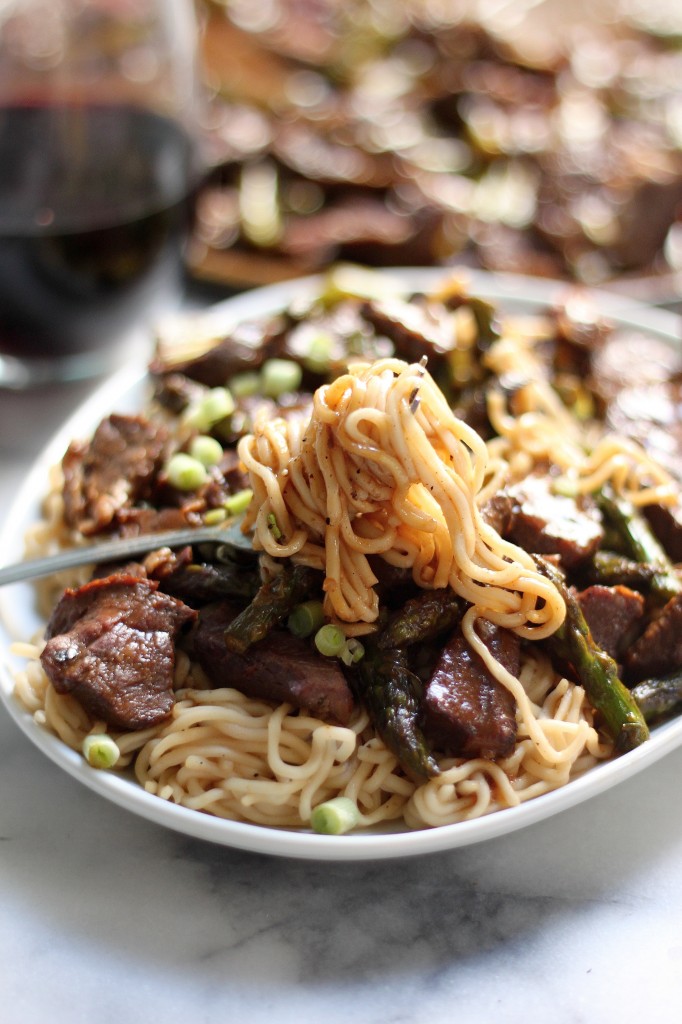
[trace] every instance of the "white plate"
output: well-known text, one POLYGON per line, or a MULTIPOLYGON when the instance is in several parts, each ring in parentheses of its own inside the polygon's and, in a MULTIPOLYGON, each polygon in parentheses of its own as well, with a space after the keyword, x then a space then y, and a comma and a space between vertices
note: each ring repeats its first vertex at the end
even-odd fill
MULTIPOLYGON (((517 806, 471 821, 422 831, 376 832, 334 837, 226 821, 175 805, 150 795, 126 777, 91 769, 78 755, 40 727, 12 698, 12 659, 8 650, 11 640, 28 638, 40 624, 33 606, 31 586, 23 584, 6 587, 0 593, 0 695, 9 713, 30 740, 58 766, 103 797, 147 819, 185 834, 228 846, 273 855, 325 860, 358 860, 400 857, 445 850, 478 842, 520 829, 597 795, 647 767, 682 743, 682 716, 655 729, 649 742, 614 761, 603 763, 561 789, 517 806)), ((136 364, 114 375, 68 420, 30 470, 0 534, 0 562, 12 562, 22 549, 25 529, 38 517, 40 500, 45 488, 48 467, 58 462, 71 439, 88 435, 107 411, 134 411, 141 407, 145 378, 145 368, 136 364)), ((281 310, 292 298, 313 294, 319 283, 312 278, 248 292, 195 315, 196 326, 210 333, 228 329, 237 322, 281 310)), ((472 291, 509 309, 533 311, 552 303, 566 291, 566 285, 517 277, 470 272, 472 291)), ((680 320, 672 314, 646 308, 613 295, 601 294, 600 309, 620 325, 645 330, 677 345, 680 320)), ((389 272, 415 289, 427 288, 442 277, 444 272, 420 269, 389 272)))

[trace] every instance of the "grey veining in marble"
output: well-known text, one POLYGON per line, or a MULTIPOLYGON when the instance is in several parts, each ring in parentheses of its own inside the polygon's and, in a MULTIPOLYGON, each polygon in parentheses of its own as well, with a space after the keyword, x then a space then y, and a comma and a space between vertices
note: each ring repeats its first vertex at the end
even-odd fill
POLYGON ((52 1021, 89 1022, 94 1007, 99 1024, 120 1021, 264 1021, 391 1022, 527 1020, 530 1012, 560 1022, 649 1020, 681 996, 682 824, 677 780, 682 772, 682 753, 673 754, 649 772, 588 804, 509 837, 457 851, 400 862, 344 865, 271 859, 204 844, 164 830, 109 805, 57 770, 1 715, 2 771, 0 777, 1 981, 6 1024, 34 1020, 39 1013, 52 1021))

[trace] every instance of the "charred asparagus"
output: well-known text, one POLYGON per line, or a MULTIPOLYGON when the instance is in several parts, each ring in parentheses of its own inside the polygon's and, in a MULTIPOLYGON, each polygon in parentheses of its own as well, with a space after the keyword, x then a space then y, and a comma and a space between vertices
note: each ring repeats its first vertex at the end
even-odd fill
POLYGON ((415 781, 423 781, 438 773, 438 766, 430 750, 419 721, 419 701, 421 690, 421 680, 408 668, 406 653, 401 650, 381 650, 376 642, 368 642, 365 654, 355 674, 358 688, 376 728, 388 748, 395 754, 406 773, 415 781))
POLYGON ((682 591, 682 582, 675 572, 669 559, 645 520, 628 501, 604 488, 597 497, 598 503, 611 528, 617 532, 627 554, 638 562, 653 565, 654 571, 648 591, 658 604, 663 604, 682 591))
POLYGON ((320 575, 308 567, 286 563, 281 572, 271 580, 261 586, 249 604, 230 624, 225 631, 224 637, 227 648, 242 655, 253 644, 262 639, 288 616, 294 607, 310 595, 316 584, 320 590, 320 575))
POLYGON ((647 722, 651 722, 662 718, 674 711, 682 702, 682 670, 679 669, 663 677, 642 681, 632 688, 631 692, 647 722))
POLYGON ((560 628, 544 642, 552 655, 571 666, 595 710, 599 713, 608 734, 613 740, 617 752, 622 753, 632 749, 648 739, 649 732, 643 715, 631 693, 620 680, 616 662, 595 644, 588 626, 577 600, 567 586, 560 571, 539 556, 535 556, 537 567, 558 589, 566 603, 566 617, 560 628))
POLYGON ((464 602, 449 588, 430 591, 423 591, 414 598, 410 599, 391 619, 377 640, 380 650, 388 650, 406 647, 430 641, 446 631, 452 630, 462 618, 465 608, 464 602))

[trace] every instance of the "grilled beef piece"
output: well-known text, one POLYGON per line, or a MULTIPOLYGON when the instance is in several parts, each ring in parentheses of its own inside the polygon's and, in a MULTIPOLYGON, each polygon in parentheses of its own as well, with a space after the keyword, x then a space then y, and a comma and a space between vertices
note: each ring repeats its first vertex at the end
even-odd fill
MULTIPOLYGON (((510 692, 492 676, 482 660, 458 629, 444 647, 424 694, 424 731, 434 745, 455 756, 497 759, 509 756, 514 747, 517 733, 516 703, 510 692)), ((517 676, 520 668, 520 641, 516 635, 480 618, 476 625, 477 632, 493 655, 512 675, 517 676)))
POLYGON ((642 332, 620 329, 611 333, 606 339, 602 347, 594 353, 587 383, 590 388, 600 400, 603 408, 609 407, 625 389, 655 386, 673 379, 682 372, 682 355, 678 349, 662 339, 642 332), (642 358, 642 352, 646 352, 646 359, 642 358))
POLYGON ((428 256, 442 219, 437 212, 424 206, 417 208, 399 201, 393 194, 393 208, 387 203, 385 195, 375 196, 366 190, 358 190, 352 197, 336 199, 319 211, 302 216, 293 216, 288 219, 278 248, 288 259, 289 264, 312 269, 324 266, 335 260, 345 260, 375 266, 419 265, 428 256))
POLYGON ((395 173, 392 158, 386 153, 373 153, 359 147, 346 144, 335 143, 301 119, 277 124, 272 145, 273 155, 286 167, 307 179, 328 185, 354 185, 380 189, 390 185, 395 173))
POLYGON ((237 609, 225 602, 205 607, 202 611, 192 637, 193 654, 215 687, 233 687, 250 697, 282 703, 286 702, 303 709, 323 720, 347 725, 353 710, 353 696, 337 660, 323 657, 302 640, 285 630, 275 629, 262 640, 254 644, 243 655, 230 651, 225 644, 223 637, 225 629, 237 614, 237 609))
POLYGON ((682 480, 682 378, 655 383, 649 383, 622 389, 615 396, 606 411, 606 423, 608 427, 637 441, 655 459, 678 480, 682 480))
POLYGON ((149 506, 121 508, 115 515, 114 523, 116 534, 121 537, 132 537, 150 533, 181 529, 191 526, 199 526, 202 522, 202 512, 205 507, 203 502, 196 503, 188 501, 183 507, 168 507, 156 508, 149 506))
POLYGON ((499 491, 486 501, 480 508, 481 515, 485 523, 490 526, 502 537, 506 537, 512 525, 514 516, 514 503, 510 495, 503 491, 499 491))
POLYGON ((616 661, 620 661, 629 644, 636 636, 644 614, 645 602, 642 595, 623 585, 612 586, 593 585, 577 594, 579 604, 596 644, 616 661))
POLYGON ((682 666, 682 594, 672 597, 658 615, 653 618, 639 638, 629 649, 623 659, 627 681, 632 684, 648 678, 663 676, 682 666))
POLYGON ((118 573, 105 579, 96 579, 75 590, 67 590, 54 611, 47 628, 48 640, 40 659, 43 667, 57 692, 72 695, 93 717, 102 719, 114 728, 126 730, 142 729, 156 724, 168 716, 173 706, 173 675, 175 659, 175 640, 181 629, 196 618, 197 613, 176 599, 158 591, 158 582, 118 573))
POLYGON ((531 474, 509 490, 514 504, 512 522, 508 538, 532 554, 558 554, 565 569, 573 568, 593 555, 599 547, 603 537, 603 531, 596 506, 585 498, 579 502, 574 498, 552 493, 550 480, 546 475, 531 474))
POLYGON ((436 363, 452 350, 455 344, 455 330, 452 324, 447 322, 448 314, 439 318, 431 310, 396 299, 363 303, 361 311, 363 317, 381 334, 385 335, 394 343, 396 356, 410 363, 419 362, 425 355, 428 359, 431 372, 436 363))
POLYGON ((89 535, 104 531, 109 527, 120 509, 135 502, 145 500, 150 496, 155 477, 161 464, 168 435, 164 425, 151 422, 144 417, 114 414, 101 421, 90 443, 73 442, 67 450, 62 463, 64 475, 64 515, 67 525, 89 535))
POLYGON ((645 506, 642 511, 656 537, 673 563, 682 563, 682 503, 678 503, 673 506, 655 505, 645 506))
POLYGON ((186 546, 175 552, 167 548, 160 548, 147 554, 143 561, 113 562, 98 563, 93 573, 93 578, 101 579, 114 575, 122 575, 153 579, 159 581, 192 563, 192 546, 186 546))
POLYGON ((204 393, 204 387, 183 374, 171 372, 157 379, 154 386, 154 400, 175 415, 179 415, 192 403, 200 400, 204 393))
POLYGON ((150 364, 150 372, 159 377, 172 372, 182 374, 193 381, 210 387, 223 386, 234 374, 258 369, 266 359, 280 354, 286 325, 286 318, 277 316, 263 322, 246 322, 237 326, 232 333, 198 356, 178 363, 172 358, 165 360, 163 352, 158 351, 150 364))

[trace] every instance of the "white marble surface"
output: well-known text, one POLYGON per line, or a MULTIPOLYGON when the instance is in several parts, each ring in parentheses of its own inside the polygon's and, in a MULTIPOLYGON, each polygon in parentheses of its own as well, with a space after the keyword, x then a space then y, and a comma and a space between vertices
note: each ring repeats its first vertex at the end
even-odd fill
MULTIPOLYGON (((584 1024, 677 1019, 682 993, 682 751, 671 754, 643 774, 584 805, 511 836, 444 854, 387 863, 321 864, 264 858, 186 839, 109 805, 55 768, 20 732, 0 707, 0 1021, 9 1024, 47 1020, 52 1024, 117 1024, 242 1022, 392 1024, 458 1021, 462 1024, 514 1024, 531 1020, 584 1024)), ((88 388, 82 386, 21 397, 0 394, 0 516, 33 455, 88 388)))

